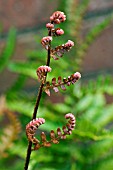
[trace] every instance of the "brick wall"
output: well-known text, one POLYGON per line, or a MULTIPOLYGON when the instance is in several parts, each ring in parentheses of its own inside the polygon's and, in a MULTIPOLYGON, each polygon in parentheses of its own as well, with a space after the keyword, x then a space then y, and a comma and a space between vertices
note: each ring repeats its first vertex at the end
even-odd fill
POLYGON ((33 27, 36 25, 42 23, 40 22, 44 22, 47 20, 47 16, 49 16, 51 11, 57 6, 57 0, 53 1, 47 0, 0 0, 0 21, 3 25, 4 29, 4 31, 6 31, 12 26, 14 26, 22 29, 23 28, 29 27, 33 27))

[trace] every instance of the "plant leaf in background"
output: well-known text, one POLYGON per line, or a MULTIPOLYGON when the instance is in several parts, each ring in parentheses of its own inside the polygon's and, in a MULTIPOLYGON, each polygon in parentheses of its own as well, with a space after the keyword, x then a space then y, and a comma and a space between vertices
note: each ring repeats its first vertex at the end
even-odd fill
POLYGON ((9 62, 9 61, 13 54, 15 49, 16 35, 16 29, 12 28, 12 30, 11 28, 8 34, 8 36, 5 47, 4 47, 0 53, 0 72, 2 72, 5 68, 9 62))

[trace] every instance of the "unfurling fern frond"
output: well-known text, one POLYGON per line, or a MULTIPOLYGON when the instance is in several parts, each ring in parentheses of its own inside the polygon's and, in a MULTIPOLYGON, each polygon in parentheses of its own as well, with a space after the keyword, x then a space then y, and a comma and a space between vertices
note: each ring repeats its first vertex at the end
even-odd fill
POLYGON ((26 129, 26 134, 28 138, 29 143, 27 151, 28 151, 27 154, 25 164, 25 170, 27 170, 29 164, 31 152, 33 150, 37 150, 41 147, 50 147, 52 142, 53 143, 57 144, 58 143, 60 139, 65 139, 66 137, 66 135, 70 135, 75 126, 75 118, 73 114, 72 113, 66 114, 65 118, 68 119, 70 119, 66 125, 62 127, 62 131, 60 128, 57 128, 57 134, 56 136, 54 130, 51 130, 50 135, 50 141, 47 140, 45 132, 42 132, 40 136, 41 138, 41 143, 35 136, 36 131, 39 126, 45 122, 45 120, 41 118, 36 119, 36 117, 40 101, 40 100, 42 96, 42 92, 45 91, 50 97, 50 88, 51 88, 56 92, 58 92, 58 87, 61 87, 61 89, 66 90, 65 85, 67 85, 74 84, 81 76, 79 72, 77 72, 68 77, 67 79, 65 78, 62 80, 61 76, 58 77, 58 81, 56 83, 56 79, 55 77, 53 78, 51 83, 50 83, 45 79, 47 79, 47 75, 51 70, 50 64, 51 58, 57 60, 65 54, 63 53, 70 51, 70 49, 74 46, 74 42, 70 40, 69 40, 64 44, 57 46, 54 48, 52 48, 53 35, 54 36, 61 36, 64 32, 62 29, 58 28, 54 28, 55 26, 55 24, 60 24, 60 23, 65 21, 66 19, 66 17, 64 13, 60 11, 56 11, 50 16, 50 20, 49 23, 46 24, 46 28, 48 29, 48 34, 47 36, 42 38, 41 41, 42 46, 47 50, 47 57, 46 64, 47 65, 38 67, 37 71, 37 75, 40 82, 41 82, 38 93, 31 122, 27 124, 26 129), (32 143, 34 146, 34 148, 32 148, 32 143))
POLYGON ((6 157, 7 155, 6 151, 10 148, 11 148, 14 142, 17 138, 19 133, 20 133, 21 129, 21 126, 19 121, 13 112, 12 112, 7 109, 6 109, 2 111, 4 114, 5 112, 5 114, 10 122, 9 123, 3 130, 3 134, 1 135, 0 142, 0 155, 3 155, 1 156, 6 157))
POLYGON ((70 40, 67 40, 69 41, 64 44, 60 45, 56 47, 54 48, 56 49, 51 49, 51 56, 54 60, 58 60, 59 58, 57 57, 61 57, 65 54, 63 53, 69 52, 72 47, 74 46, 74 42, 70 40))
POLYGON ((59 90, 58 88, 59 86, 62 90, 66 90, 66 89, 65 85, 70 86, 72 84, 73 84, 81 78, 81 74, 78 72, 75 73, 70 76, 67 77, 69 78, 63 78, 62 80, 61 76, 59 76, 57 82, 55 76, 52 80, 52 81, 51 85, 50 82, 46 82, 46 85, 44 86, 44 90, 50 97, 50 90, 48 89, 52 89, 56 92, 60 91, 59 90))
POLYGON ((30 121, 31 122, 26 125, 26 134, 28 138, 28 140, 34 143, 37 143, 38 141, 34 136, 36 132, 37 129, 40 125, 45 123, 45 119, 41 118, 35 118, 37 119, 32 119, 34 120, 30 121))
POLYGON ((75 83, 75 82, 81 78, 81 74, 78 72, 75 73, 70 76, 67 77, 69 78, 63 78, 63 80, 61 76, 58 77, 58 81, 57 82, 55 77, 53 78, 51 83, 48 81, 46 81, 46 76, 47 72, 51 72, 52 68, 51 70, 51 67, 47 66, 40 66, 39 68, 38 66, 37 72, 36 70, 37 74, 39 81, 40 81, 42 82, 44 86, 43 89, 48 95, 49 97, 50 95, 50 90, 48 89, 52 89, 56 92, 60 91, 58 89, 58 87, 61 87, 62 90, 66 90, 65 85, 70 86, 70 85, 75 83))
POLYGON ((45 132, 42 132, 40 136, 41 138, 41 142, 35 137, 36 131, 40 125, 45 123, 45 119, 41 118, 37 118, 32 120, 31 122, 26 125, 26 133, 28 140, 32 142, 34 144, 34 148, 31 150, 37 150, 41 147, 50 147, 51 145, 51 143, 58 144, 60 139, 66 139, 66 135, 70 135, 74 129, 76 121, 76 120, 73 114, 71 113, 69 113, 65 115, 65 118, 70 120, 68 122, 65 127, 64 125, 62 128, 62 130, 59 128, 57 128, 57 134, 56 136, 54 130, 51 130, 50 135, 50 141, 47 141, 46 135, 45 132))
POLYGON ((38 68, 36 72, 37 72, 38 79, 43 82, 44 85, 45 81, 45 77, 47 72, 51 72, 51 68, 48 66, 42 66, 38 67, 38 68))

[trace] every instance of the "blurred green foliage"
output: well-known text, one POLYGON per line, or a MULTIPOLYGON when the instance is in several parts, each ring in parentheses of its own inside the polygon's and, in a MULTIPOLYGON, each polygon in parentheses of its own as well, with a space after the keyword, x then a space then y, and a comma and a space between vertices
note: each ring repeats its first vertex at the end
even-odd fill
POLYGON ((0 52, 0 72, 2 72, 5 67, 6 67, 9 62, 9 61, 13 54, 15 48, 16 36, 16 32, 15 28, 11 28, 13 29, 9 29, 11 30, 9 31, 7 41, 4 47, 0 52))
MULTIPOLYGON (((42 117, 46 119, 46 123, 40 127, 40 130, 44 130, 47 134, 52 129, 56 129, 64 124, 64 115, 69 112, 75 113, 77 123, 76 127, 72 134, 66 140, 62 141, 57 145, 53 145, 49 148, 42 148, 38 151, 32 153, 29 170, 84 170, 112 170, 113 168, 113 103, 108 103, 106 96, 113 96, 113 80, 111 76, 105 75, 100 75, 93 80, 83 81, 82 80, 76 84, 68 87, 65 93, 56 94, 52 93, 50 98, 43 94, 37 116, 42 117)), ((13 146, 7 150, 8 156, 5 158, 3 157, 0 162, 0 166, 2 170, 18 170, 23 169, 26 154, 27 144, 27 139, 25 133, 25 126, 31 119, 36 98, 36 92, 39 86, 38 81, 37 83, 37 87, 34 87, 34 91, 28 91, 23 87, 29 78, 35 79, 37 81, 36 70, 39 66, 45 64, 46 58, 46 51, 42 49, 31 51, 27 51, 27 62, 16 62, 7 60, 12 52, 13 41, 10 46, 10 53, 7 55, 2 55, 0 60, 2 60, 2 69, 6 66, 10 71, 18 73, 19 76, 13 85, 6 93, 6 101, 8 109, 19 113, 18 118, 21 124, 22 128, 19 138, 13 142, 13 146), (6 65, 7 61, 9 65, 6 65)), ((76 47, 72 49, 72 51, 58 61, 51 60, 52 73, 48 74, 48 80, 55 76, 59 76, 62 72, 62 77, 66 76, 66 77, 76 71, 82 70, 81 64, 87 50, 99 34, 108 26, 109 26, 112 20, 112 16, 108 16, 105 20, 91 29, 83 39, 80 37, 82 22, 89 3, 88 0, 79 2, 74 0, 60 0, 58 10, 65 11, 67 18, 66 23, 60 25, 65 30, 65 35, 60 38, 53 41, 53 46, 64 43, 67 39, 71 39, 76 43, 76 47)), ((38 44, 42 37, 39 34, 37 40, 38 44)), ((42 31, 47 33, 44 28, 42 31)))

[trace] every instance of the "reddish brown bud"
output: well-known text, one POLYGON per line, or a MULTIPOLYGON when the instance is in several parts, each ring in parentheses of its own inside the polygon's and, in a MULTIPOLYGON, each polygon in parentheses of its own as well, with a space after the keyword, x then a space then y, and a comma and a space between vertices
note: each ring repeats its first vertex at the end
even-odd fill
POLYGON ((43 37, 41 41, 42 46, 47 50, 48 50, 49 43, 52 41, 52 37, 50 36, 46 36, 48 37, 43 37))
POLYGON ((67 47, 71 47, 74 46, 74 42, 70 40, 69 39, 67 43, 65 43, 66 48, 67 47))
POLYGON ((64 22, 66 19, 66 15, 64 13, 60 11, 57 11, 53 13, 51 17, 50 15, 50 20, 52 23, 59 24, 62 22, 64 22))
POLYGON ((74 73, 74 78, 78 79, 77 80, 81 78, 81 74, 79 72, 75 72, 77 73, 74 73))
POLYGON ((56 34, 60 36, 60 35, 64 34, 64 31, 61 29, 57 29, 56 32, 56 34))
POLYGON ((74 130, 76 121, 75 116, 71 113, 69 113, 65 115, 66 120, 67 119, 71 119, 67 122, 69 123, 66 125, 68 129, 68 134, 71 134, 72 130, 74 130))
POLYGON ((54 28, 54 24, 51 23, 47 23, 46 26, 46 28, 50 29, 54 28))
POLYGON ((45 75, 45 73, 50 72, 51 72, 51 67, 47 66, 42 66, 38 67, 38 68, 36 72, 37 72, 37 75, 40 81, 45 75))

